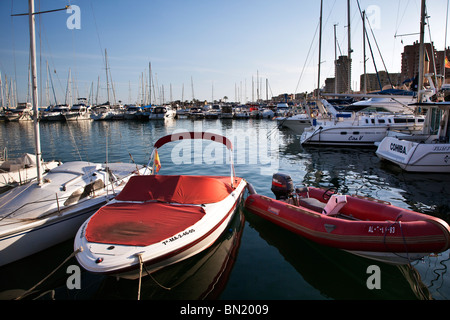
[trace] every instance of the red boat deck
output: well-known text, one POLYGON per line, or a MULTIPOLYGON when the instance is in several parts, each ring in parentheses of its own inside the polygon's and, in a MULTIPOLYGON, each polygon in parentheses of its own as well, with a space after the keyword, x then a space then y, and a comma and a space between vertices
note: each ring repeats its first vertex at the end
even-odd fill
MULTIPOLYGON (((231 178, 222 176, 197 176, 163 175, 142 175, 132 177, 116 199, 120 201, 152 201, 171 202, 183 204, 202 204, 219 202, 227 197, 233 190, 231 186, 231 178)), ((241 178, 235 178, 234 185, 239 185, 241 178)))
MULTIPOLYGON (((178 234, 203 218, 205 212, 199 204, 214 203, 223 200, 233 191, 230 177, 180 176, 164 176, 146 175, 146 176, 133 176, 116 199, 121 201, 125 201, 104 206, 91 218, 86 229, 86 239, 90 242, 136 246, 147 246, 178 234), (138 203, 129 201, 140 201, 138 203)), ((242 178, 236 178, 236 186, 242 178)))

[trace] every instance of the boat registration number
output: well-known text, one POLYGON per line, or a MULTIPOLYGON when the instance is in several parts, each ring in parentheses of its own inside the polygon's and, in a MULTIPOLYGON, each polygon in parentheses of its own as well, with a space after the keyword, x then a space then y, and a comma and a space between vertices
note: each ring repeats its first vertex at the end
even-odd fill
POLYGON ((187 230, 163 241, 162 240, 162 244, 167 245, 167 244, 177 240, 185 236, 195 232, 195 229, 190 229, 188 230, 187 230))
POLYGON ((388 227, 376 225, 372 225, 368 227, 368 233, 388 234, 393 234, 396 232, 395 227, 396 226, 390 226, 388 227))

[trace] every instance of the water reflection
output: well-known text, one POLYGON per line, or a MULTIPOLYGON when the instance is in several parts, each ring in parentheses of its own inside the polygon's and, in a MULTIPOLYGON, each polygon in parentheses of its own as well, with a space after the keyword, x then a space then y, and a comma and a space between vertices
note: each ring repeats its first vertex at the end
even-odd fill
MULTIPOLYGON (((60 263, 65 259, 61 257, 70 257, 73 241, 69 241, 12 264, 0 268, 0 300, 14 299, 28 293, 23 299, 54 299, 58 300, 103 299, 137 300, 139 285, 138 280, 117 279, 113 276, 101 276, 82 271, 81 278, 81 288, 69 290, 66 282, 69 276, 66 272, 68 266, 77 264, 76 259, 71 259, 61 267, 60 263), (58 271, 33 291, 26 292, 54 270, 58 271), (33 272, 28 272, 31 267, 33 272)), ((165 300, 181 299, 185 300, 218 299, 228 280, 239 250, 245 220, 243 212, 239 209, 225 232, 211 247, 197 255, 179 263, 169 266, 150 275, 145 275, 142 279, 140 299, 165 300)))
MULTIPOLYGON (((450 204, 450 175, 406 173, 379 161, 374 149, 301 147, 297 136, 286 130, 278 130, 275 122, 267 120, 254 120, 236 121, 224 120, 128 121, 69 123, 50 122, 41 124, 41 141, 44 160, 70 161, 82 159, 95 162, 114 161, 131 162, 131 156, 136 163, 147 164, 154 142, 162 136, 177 130, 206 130, 238 135, 243 132, 273 137, 278 134, 279 147, 276 154, 271 154, 279 163, 278 171, 291 175, 295 183, 321 187, 337 186, 340 192, 363 195, 388 201, 397 206, 437 216, 449 222, 450 204)), ((450 299, 450 291, 448 270, 449 262, 449 251, 413 263, 413 269, 382 265, 382 281, 387 285, 380 291, 369 291, 365 285, 367 266, 374 262, 337 250, 317 245, 265 222, 255 222, 251 215, 247 215, 249 227, 241 230, 243 240, 237 256, 229 259, 229 264, 237 258, 222 295, 211 292, 206 298, 246 299, 366 299, 450 299)), ((53 270, 74 250, 70 241, 53 249, 0 269, 0 295, 29 289, 53 270)), ((66 289, 67 274, 65 265, 39 289, 39 294, 51 290, 57 299, 110 299, 120 298, 137 299, 137 283, 116 283, 116 279, 95 276, 87 273, 82 274, 82 290, 70 291, 66 289)), ((6 123, 0 123, 0 135, 12 158, 24 152, 35 153, 32 123, 6 123)), ((228 167, 223 165, 177 165, 171 162, 171 147, 161 149, 162 174, 229 174, 228 167)), ((248 180, 260 194, 271 196, 271 174, 261 175, 261 163, 235 163, 236 174, 248 180)), ((159 291, 151 280, 144 279, 141 299, 196 297, 203 297, 201 286, 189 296, 189 291, 197 286, 179 286, 179 293, 172 297, 164 290, 159 291)), ((166 274, 158 274, 154 277, 164 285, 171 286, 171 273, 180 278, 188 267, 198 267, 198 272, 193 275, 193 279, 207 269, 208 262, 217 258, 204 255, 205 263, 198 261, 179 269, 175 268, 166 274)), ((246 144, 245 152, 256 146, 246 144)), ((74 258, 67 264, 77 264, 74 258)), ((222 286, 218 281, 214 288, 222 286)), ((224 270, 224 280, 228 271, 224 270)))
POLYGON ((296 235, 250 213, 246 213, 246 219, 250 224, 269 245, 277 248, 279 252, 299 273, 309 284, 321 293, 324 298, 339 299, 412 299, 428 300, 432 298, 429 291, 422 281, 419 272, 410 266, 396 266, 372 261, 346 252, 341 250, 320 245, 296 235), (381 289, 370 289, 367 285, 367 281, 371 273, 367 272, 369 266, 375 264, 380 267, 381 282, 381 289))

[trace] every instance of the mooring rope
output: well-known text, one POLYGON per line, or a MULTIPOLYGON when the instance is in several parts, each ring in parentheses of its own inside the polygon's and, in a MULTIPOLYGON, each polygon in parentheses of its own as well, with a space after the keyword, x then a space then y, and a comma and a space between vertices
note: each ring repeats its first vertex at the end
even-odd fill
POLYGON ((402 216, 402 214, 399 214, 394 222, 391 223, 386 229, 384 233, 383 240, 383 242, 387 249, 389 249, 388 245, 386 241, 386 237, 387 235, 388 229, 396 224, 398 224, 400 229, 403 242, 405 249, 406 257, 403 256, 395 252, 392 252, 392 250, 390 250, 393 254, 403 259, 407 259, 409 265, 411 264, 411 260, 409 255, 408 248, 402 226, 400 221, 399 220, 402 216))
POLYGON ((34 290, 51 276, 60 268, 69 260, 73 257, 78 253, 83 251, 83 248, 81 247, 76 250, 68 257, 55 269, 48 275, 34 286, 25 292, 25 293, 18 297, 13 300, 20 300, 31 293, 34 290))

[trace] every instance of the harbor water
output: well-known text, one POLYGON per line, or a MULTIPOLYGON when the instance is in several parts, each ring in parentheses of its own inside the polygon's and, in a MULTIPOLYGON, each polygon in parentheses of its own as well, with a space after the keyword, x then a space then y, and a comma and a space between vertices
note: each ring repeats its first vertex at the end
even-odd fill
MULTIPOLYGON (((75 258, 66 259, 74 252, 73 241, 68 241, 30 257, 0 268, 0 299, 12 299, 25 293, 50 274, 26 299, 86 300, 99 299, 135 300, 139 291, 141 300, 194 300, 201 299, 244 300, 329 300, 354 299, 425 300, 429 299, 446 300, 450 298, 449 251, 443 252, 403 266, 396 266, 370 260, 336 249, 316 244, 259 218, 241 208, 227 231, 213 247, 190 259, 143 277, 140 289, 138 280, 134 281, 90 274, 81 269, 80 282, 73 282, 72 272, 78 265, 75 258), (373 287, 373 266, 378 268, 378 285, 373 287)), ((203 120, 174 119, 155 121, 104 121, 48 122, 40 124, 42 155, 44 160, 108 162, 134 162, 147 165, 154 141, 167 134, 184 131, 207 131, 226 135, 233 143, 234 160, 236 175, 245 178, 261 194, 272 196, 271 188, 272 174, 278 172, 290 174, 295 184, 323 187, 336 187, 340 193, 362 195, 387 201, 397 206, 436 216, 450 223, 450 174, 419 174, 407 173, 394 166, 383 163, 375 156, 375 148, 301 147, 298 136, 288 129, 277 127, 277 121, 256 119, 238 120, 203 120)), ((160 174, 229 175, 229 160, 222 145, 211 142, 194 141, 166 144, 159 152, 162 166, 160 174)), ((0 122, 1 148, 6 147, 10 158, 34 152, 34 132, 32 122, 0 122)))

